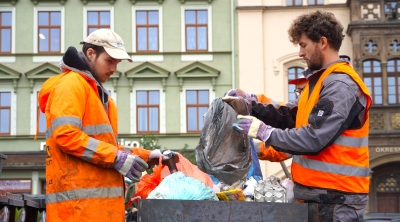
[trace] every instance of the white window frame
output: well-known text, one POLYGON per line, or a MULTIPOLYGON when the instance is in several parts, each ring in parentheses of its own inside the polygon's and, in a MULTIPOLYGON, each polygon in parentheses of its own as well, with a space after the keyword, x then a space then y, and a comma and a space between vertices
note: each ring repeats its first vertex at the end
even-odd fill
POLYGON ((106 80, 108 81, 102 84, 105 89, 111 91, 111 97, 114 101, 117 106, 117 92, 116 92, 114 87, 112 83, 113 81, 113 79, 109 78, 111 79, 106 80))
POLYGON ((208 52, 212 52, 212 35, 212 9, 211 5, 182 5, 181 8, 181 52, 186 52, 186 40, 185 21, 185 11, 188 10, 207 10, 208 18, 208 25, 207 23, 208 28, 207 32, 208 32, 207 40, 208 42, 208 52))
MULTIPOLYGON (((158 30, 159 38, 158 36, 159 44, 159 52, 163 52, 163 15, 162 6, 133 6, 132 9, 132 52, 136 52, 136 12, 139 11, 150 11, 150 10, 154 11, 158 11, 159 15, 159 21, 158 19, 159 25, 158 30)), ((150 60, 145 60, 148 61, 150 60)))
MULTIPOLYGON (((64 54, 65 46, 65 7, 55 7, 57 6, 50 7, 46 7, 42 6, 40 7, 34 7, 34 20, 33 18, 34 25, 33 48, 33 52, 37 54, 38 52, 38 12, 43 11, 59 11, 61 14, 61 18, 60 39, 61 37, 60 52, 64 54)), ((48 62, 54 62, 52 58, 56 57, 58 62, 60 61, 59 58, 61 57, 57 56, 44 56, 47 58, 43 58, 43 62, 47 61, 48 62)), ((42 61, 38 61, 36 62, 40 62, 42 61)))
POLYGON ((10 92, 11 94, 11 105, 10 116, 11 120, 10 125, 10 136, 15 135, 16 135, 16 127, 17 109, 17 95, 14 91, 14 89, 12 86, 4 85, 0 85, 0 92, 10 92))
POLYGON ((180 133, 187 133, 187 123, 186 100, 186 91, 191 90, 208 90, 209 92, 209 106, 210 106, 215 97, 215 91, 213 91, 213 86, 212 88, 211 83, 208 87, 205 83, 203 86, 201 86, 193 84, 184 84, 184 85, 180 94, 180 106, 181 110, 180 121, 181 125, 180 126, 180 133))
MULTIPOLYGON (((15 53, 15 40, 16 22, 16 12, 15 7, 0 7, 0 12, 10 12, 11 10, 12 16, 12 20, 11 40, 11 54, 15 53)), ((15 56, 14 58, 14 63, 15 61, 15 56)), ((3 62, 1 59, 0 62, 3 62)))
POLYGON ((42 87, 43 82, 39 83, 41 84, 35 84, 32 91, 30 101, 31 106, 30 107, 30 112, 31 116, 30 121, 30 135, 36 135, 37 121, 37 114, 38 99, 37 97, 38 93, 42 87))
POLYGON ((130 94, 130 102, 131 106, 130 115, 131 113, 130 120, 130 130, 131 134, 136 134, 137 132, 137 124, 136 117, 137 119, 136 92, 139 91, 159 91, 160 98, 159 111, 159 133, 161 134, 166 133, 166 100, 165 93, 162 88, 161 84, 147 85, 139 85, 139 83, 136 87, 134 84, 132 92, 130 94))
POLYGON ((90 11, 110 11, 110 29, 113 30, 114 30, 114 7, 112 6, 86 6, 84 7, 83 8, 83 36, 82 41, 85 40, 88 35, 87 30, 87 12, 90 11))

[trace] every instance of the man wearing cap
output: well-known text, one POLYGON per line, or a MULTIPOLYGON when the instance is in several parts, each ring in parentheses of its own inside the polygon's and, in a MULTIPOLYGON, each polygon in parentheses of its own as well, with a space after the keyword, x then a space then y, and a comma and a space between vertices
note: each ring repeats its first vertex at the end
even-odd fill
POLYGON ((124 221, 125 214, 124 203, 124 175, 136 183, 140 178, 142 172, 148 168, 147 160, 154 158, 158 158, 162 156, 159 150, 150 151, 145 149, 119 146, 117 142, 118 126, 116 105, 102 84, 117 70, 117 64, 123 60, 132 61, 125 49, 123 41, 118 34, 109 29, 100 29, 91 33, 83 43, 82 52, 78 52, 75 47, 69 47, 59 65, 62 73, 47 80, 43 85, 38 98, 41 111, 45 113, 47 126, 46 133, 46 212, 48 221, 124 221))

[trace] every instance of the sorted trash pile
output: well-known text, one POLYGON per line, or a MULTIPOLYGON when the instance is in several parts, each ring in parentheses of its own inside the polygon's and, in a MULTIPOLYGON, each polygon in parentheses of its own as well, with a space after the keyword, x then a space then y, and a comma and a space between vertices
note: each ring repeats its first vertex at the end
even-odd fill
POLYGON ((261 171, 253 140, 238 133, 232 129, 232 125, 236 120, 237 113, 232 107, 228 105, 219 98, 217 98, 212 103, 204 118, 204 125, 199 143, 196 148, 196 159, 197 165, 193 164, 182 155, 176 152, 173 154, 178 156, 178 161, 173 161, 163 165, 160 158, 160 165, 153 167, 153 173, 144 175, 138 183, 136 191, 132 199, 154 199, 187 200, 232 201, 244 201, 285 203, 293 201, 293 182, 287 178, 282 183, 279 177, 271 176, 264 180, 261 171))

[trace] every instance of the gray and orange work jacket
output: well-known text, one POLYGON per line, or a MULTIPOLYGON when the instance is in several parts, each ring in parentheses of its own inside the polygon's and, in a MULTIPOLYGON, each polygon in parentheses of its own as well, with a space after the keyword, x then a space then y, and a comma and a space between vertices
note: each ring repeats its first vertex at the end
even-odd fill
POLYGON ((270 137, 261 148, 260 157, 267 159, 273 157, 277 162, 288 158, 288 154, 293 154, 293 161, 291 171, 295 184, 294 193, 295 198, 306 201, 330 203, 366 204, 369 190, 369 154, 368 150, 369 116, 368 111, 371 103, 370 94, 367 87, 349 64, 343 60, 339 60, 317 71, 306 71, 306 76, 309 81, 298 101, 284 105, 272 101, 263 96, 258 96, 259 103, 253 102, 252 115, 269 125, 277 128, 272 133, 270 137), (343 197, 343 201, 335 199, 335 194, 339 194, 343 197), (269 146, 273 147, 277 151, 272 151, 269 146))
POLYGON ((38 98, 41 111, 45 113, 46 119, 46 149, 47 153, 46 162, 46 221, 62 221, 66 222, 87 221, 125 221, 124 194, 124 177, 112 167, 116 156, 117 149, 129 151, 138 155, 147 162, 150 151, 139 148, 122 147, 117 144, 117 136, 118 130, 116 105, 101 84, 95 80, 85 62, 83 53, 79 54, 74 47, 70 47, 65 54, 60 64, 63 73, 48 79, 43 85, 38 98))

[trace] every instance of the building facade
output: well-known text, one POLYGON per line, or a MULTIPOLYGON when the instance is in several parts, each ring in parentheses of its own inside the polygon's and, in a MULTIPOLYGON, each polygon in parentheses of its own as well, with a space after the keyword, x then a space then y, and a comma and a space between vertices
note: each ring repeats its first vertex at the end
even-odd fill
POLYGON ((235 86, 235 77, 234 24, 234 1, 191 0, 72 0, 7 0, 0 3, 0 153, 7 155, 0 180, 0 188, 12 192, 29 192, 33 194, 45 193, 45 139, 46 127, 44 114, 38 109, 37 96, 43 83, 50 77, 60 73, 58 66, 65 51, 71 46, 81 50, 80 42, 93 31, 100 28, 110 28, 120 35, 124 41, 125 47, 133 62, 122 61, 118 66, 118 70, 104 85, 118 105, 119 143, 134 146, 140 146, 140 139, 143 135, 152 134, 158 137, 161 148, 176 150, 182 149, 187 143, 188 149, 194 149, 198 144, 203 123, 203 116, 212 100, 235 86))
MULTIPOLYGON (((238 85, 246 91, 254 93, 261 93, 280 101, 287 101, 294 98, 293 89, 287 83, 289 79, 296 78, 306 68, 306 64, 298 55, 299 48, 290 43, 287 31, 292 21, 298 16, 306 12, 319 9, 329 11, 335 14, 344 27, 345 36, 339 54, 351 56, 352 65, 365 82, 372 94, 373 102, 370 113, 370 130, 369 145, 371 177, 368 212, 400 212, 400 89, 400 2, 392 0, 252 0, 238 0, 238 47, 239 53, 238 68, 239 72, 238 85)), ((280 165, 262 161, 264 175, 284 175, 280 165)), ((285 165, 290 165, 292 160, 287 160, 285 165)))

